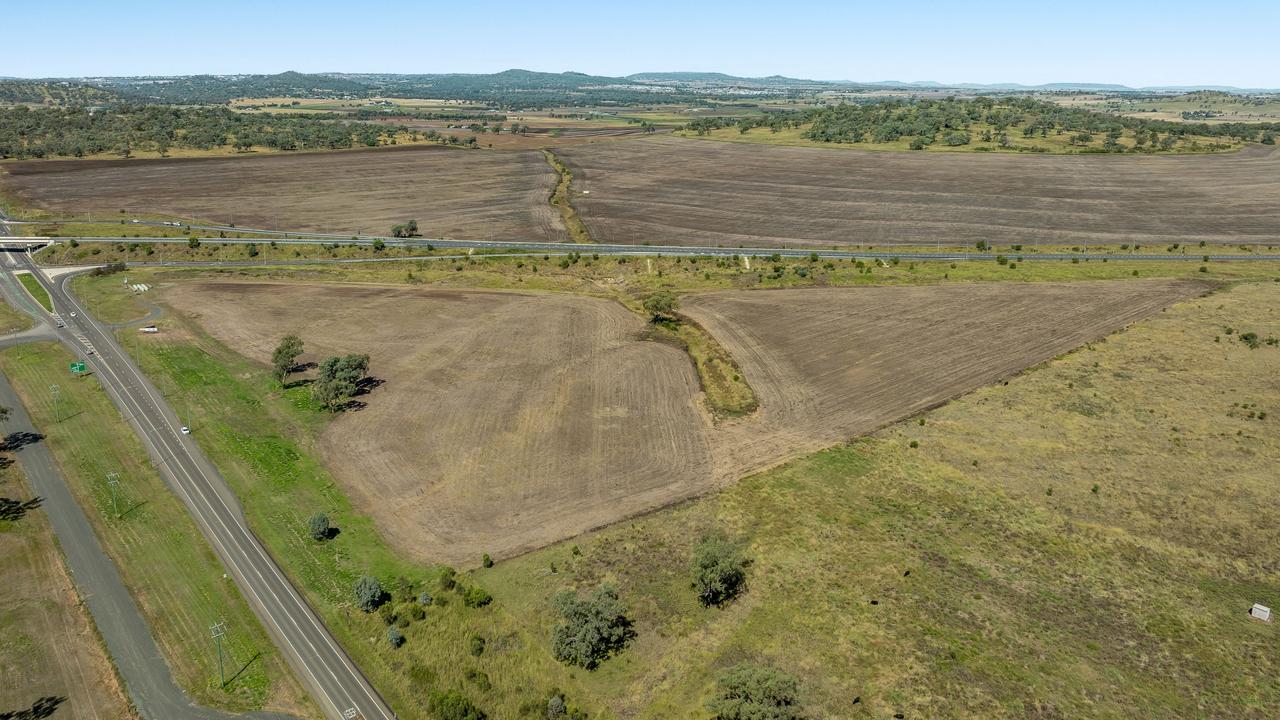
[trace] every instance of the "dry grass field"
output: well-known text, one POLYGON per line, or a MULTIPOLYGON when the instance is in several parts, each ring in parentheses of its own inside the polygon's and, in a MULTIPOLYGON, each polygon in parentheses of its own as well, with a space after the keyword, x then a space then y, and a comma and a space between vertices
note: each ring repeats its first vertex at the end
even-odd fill
POLYGON ((987 386, 914 419, 747 479, 724 491, 501 563, 483 576, 494 596, 533 629, 556 622, 548 600, 560 591, 612 583, 631 609, 638 637, 626 652, 581 680, 621 718, 697 719, 722 670, 746 660, 783 669, 798 677, 808 716, 817 720, 908 718, 1055 720, 1082 718, 1266 720, 1280 716, 1277 626, 1248 618, 1251 603, 1280 605, 1280 572, 1273 549, 1280 540, 1274 509, 1280 350, 1269 346, 1251 349, 1223 328, 1280 337, 1280 283, 1248 283, 1177 305, 1002 383, 987 386), (690 588, 689 556, 698 537, 712 527, 741 540, 750 559, 746 593, 724 609, 700 607, 690 588))
POLYGON ((579 296, 350 286, 227 282, 182 282, 164 290, 162 298, 230 348, 264 362, 280 336, 295 331, 307 342, 309 361, 334 353, 368 352, 374 376, 385 382, 361 399, 368 405, 337 418, 319 442, 328 466, 359 508, 373 516, 387 539, 408 556, 473 565, 482 552, 504 557, 723 486, 753 472, 861 434, 1049 358, 1206 289, 1201 282, 1155 280, 1133 282, 1005 284, 714 292, 686 297, 685 312, 716 334, 737 359, 762 402, 760 411, 746 418, 716 423, 699 408, 696 375, 683 351, 644 339, 645 322, 616 302, 579 296))
MULTIPOLYGON (((64 566, 52 531, 42 511, 34 508, 17 520, 0 519, 0 575, 5 579, 0 589, 0 717, 29 717, 21 714, 42 698, 60 698, 53 716, 89 720, 115 720, 133 717, 110 662, 64 566)), ((0 494, 8 499, 27 500, 31 494, 11 456, 6 454, 0 467, 0 494)))
POLYGON ((575 172, 575 189, 591 193, 574 200, 593 237, 607 242, 725 246, 834 246, 892 242, 1064 244, 1119 243, 1268 242, 1280 234, 1280 152, 1259 145, 1226 155, 1127 157, 1091 156, 1012 156, 988 154, 865 152, 753 145, 660 137, 629 142, 564 148, 559 157, 575 172))
POLYGON ((200 159, 30 162, 8 163, 0 172, 0 189, 23 204, 50 210, 117 216, 120 209, 144 213, 159 213, 243 226, 387 235, 392 225, 416 218, 423 235, 472 239, 564 240, 560 217, 547 203, 558 178, 539 151, 494 153, 445 148, 435 145, 358 151, 200 159))

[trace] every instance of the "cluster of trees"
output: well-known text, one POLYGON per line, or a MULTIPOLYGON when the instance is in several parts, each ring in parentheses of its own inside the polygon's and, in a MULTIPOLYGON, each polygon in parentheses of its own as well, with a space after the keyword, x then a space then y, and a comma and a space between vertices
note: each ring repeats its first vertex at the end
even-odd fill
POLYGON ((390 118, 399 119, 459 121, 464 120, 478 120, 484 122, 504 122, 508 119, 506 115, 497 115, 486 112, 470 112, 466 111, 452 112, 417 111, 406 110, 398 107, 387 107, 378 109, 370 108, 360 108, 350 115, 356 120, 367 121, 382 121, 390 118))
POLYGON ((1124 151, 1118 140, 1127 131, 1137 138, 1138 151, 1169 150, 1183 137, 1193 135, 1247 141, 1273 142, 1280 123, 1185 123, 1118 116, 1082 108, 1071 108, 1025 96, 983 96, 969 99, 950 98, 939 100, 885 100, 792 111, 777 111, 743 117, 705 117, 690 122, 684 127, 701 135, 720 128, 735 127, 744 133, 756 128, 768 128, 773 131, 806 126, 805 137, 813 141, 837 143, 890 142, 912 137, 912 147, 919 150, 938 141, 950 145, 969 144, 975 125, 984 124, 982 141, 1012 146, 1012 137, 1034 138, 1071 132, 1074 145, 1092 141, 1094 136, 1104 137, 1103 150, 1124 151))
MULTIPOLYGON (((626 607, 612 587, 602 585, 586 597, 567 591, 553 597, 552 606, 561 616, 561 623, 553 629, 552 654, 558 661, 592 670, 609 657, 622 650, 635 635, 626 607)), ((692 585, 704 606, 723 606, 738 596, 744 588, 749 560, 743 555, 741 547, 724 533, 717 530, 706 533, 695 546, 692 557, 692 585)))
POLYGON ((100 153, 113 153, 125 158, 142 149, 163 154, 174 148, 205 150, 230 147, 240 150, 261 147, 283 150, 336 149, 377 145, 394 140, 394 135, 407 129, 362 122, 344 122, 335 114, 244 114, 224 108, 185 108, 153 105, 147 106, 121 105, 109 109, 31 108, 20 106, 0 110, 0 158, 80 157, 100 153))
POLYGON ((332 411, 340 410, 346 406, 356 394, 367 375, 369 360, 368 354, 349 354, 341 357, 336 356, 327 358, 319 364, 318 374, 312 385, 313 399, 323 407, 332 411))
POLYGON ((0 80, 0 103, 32 103, 65 106, 77 106, 116 100, 114 94, 96 87, 80 82, 52 80, 0 80))
MULTIPOLYGON (((312 383, 313 399, 324 408, 334 411, 344 409, 367 381, 369 358, 368 354, 349 354, 344 356, 332 356, 319 363, 318 372, 312 383)), ((304 343, 297 335, 284 336, 274 351, 272 358, 273 375, 277 381, 283 384, 288 376, 299 369, 296 362, 304 350, 304 343)))
POLYGON ((398 238, 409 238, 419 236, 419 229, 416 219, 409 219, 406 223, 393 225, 391 228, 391 236, 398 238))

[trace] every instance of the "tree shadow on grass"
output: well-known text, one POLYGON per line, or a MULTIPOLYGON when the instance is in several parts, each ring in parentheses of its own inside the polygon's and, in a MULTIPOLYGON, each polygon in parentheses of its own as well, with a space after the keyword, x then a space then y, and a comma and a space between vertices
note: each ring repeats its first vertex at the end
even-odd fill
POLYGON ((22 431, 16 431, 5 436, 3 441, 0 445, 0 452, 11 452, 16 451, 26 446, 42 441, 45 437, 44 435, 36 432, 22 431))
POLYGON ((233 675, 227 679, 223 686, 224 688, 231 685, 252 665, 261 658, 262 652, 258 652, 233 675))
POLYGON ((356 389, 354 396, 361 396, 369 393, 373 390, 385 384, 385 380, 375 377, 369 376, 362 379, 356 383, 356 389))
POLYGON ((59 706, 68 699, 64 696, 46 696, 38 699, 30 707, 13 711, 0 712, 0 720, 40 720, 51 717, 55 713, 59 706))
POLYGON ((43 499, 39 497, 35 497, 25 501, 2 497, 0 497, 0 521, 17 521, 23 518, 28 511, 33 510, 41 506, 43 499))

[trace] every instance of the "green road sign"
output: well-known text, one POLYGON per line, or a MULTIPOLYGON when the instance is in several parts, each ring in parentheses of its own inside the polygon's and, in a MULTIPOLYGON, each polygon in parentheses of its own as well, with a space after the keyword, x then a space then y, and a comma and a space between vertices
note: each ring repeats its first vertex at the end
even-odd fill
POLYGON ((73 373, 84 373, 86 370, 86 363, 80 361, 70 363, 70 371, 73 373))

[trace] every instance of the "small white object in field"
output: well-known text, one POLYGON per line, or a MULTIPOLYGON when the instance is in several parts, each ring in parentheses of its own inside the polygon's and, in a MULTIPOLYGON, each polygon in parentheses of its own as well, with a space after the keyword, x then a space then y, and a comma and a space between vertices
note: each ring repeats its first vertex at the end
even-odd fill
POLYGON ((1267 622, 1271 622, 1271 611, 1269 607, 1258 604, 1254 604, 1250 610, 1249 613, 1251 617, 1267 622))

